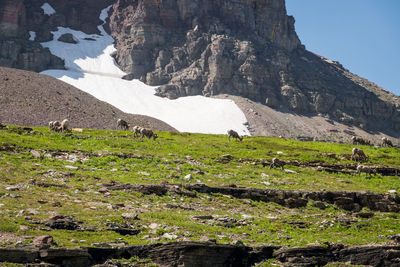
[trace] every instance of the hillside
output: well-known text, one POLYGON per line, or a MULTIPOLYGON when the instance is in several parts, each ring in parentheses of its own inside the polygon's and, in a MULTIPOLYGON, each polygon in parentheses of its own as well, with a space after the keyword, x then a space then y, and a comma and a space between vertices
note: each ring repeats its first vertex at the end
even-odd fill
POLYGON ((127 114, 108 104, 99 100, 88 94, 72 86, 50 76, 38 74, 33 72, 1 67, 0 68, 0 122, 7 123, 30 126, 47 126, 49 121, 68 119, 71 123, 71 127, 82 128, 115 129, 118 118, 124 119, 132 125, 140 125, 158 130, 169 131, 176 131, 175 129, 163 122, 147 116, 127 114))
POLYGON ((218 266, 243 266, 279 264, 313 266, 336 262, 377 266, 386 266, 397 263, 399 252, 400 218, 399 177, 395 176, 400 170, 399 149, 360 146, 370 158, 362 164, 369 165, 376 174, 355 173, 357 163, 349 159, 352 145, 300 141, 263 137, 248 137, 241 142, 228 140, 226 135, 212 135, 160 132, 157 140, 135 139, 128 132, 122 131, 85 129, 81 132, 62 134, 49 132, 47 128, 24 128, 2 124, 0 132, 0 233, 3 241, 0 250, 0 261, 27 263, 35 261, 66 265, 74 263, 82 266, 107 263, 118 267, 121 261, 130 266, 144 265, 152 263, 162 266, 218 266), (284 168, 269 168, 272 157, 278 157, 285 162, 284 168), (44 234, 52 237, 36 239, 44 234))

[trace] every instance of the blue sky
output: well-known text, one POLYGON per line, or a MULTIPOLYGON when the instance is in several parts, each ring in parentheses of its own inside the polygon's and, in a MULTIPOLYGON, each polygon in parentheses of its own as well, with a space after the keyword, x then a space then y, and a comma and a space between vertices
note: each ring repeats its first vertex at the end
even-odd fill
POLYGON ((295 25, 296 31, 301 41, 308 50, 330 59, 338 61, 346 68, 352 72, 377 84, 396 95, 400 95, 400 0, 285 0, 288 14, 294 16, 296 21, 295 25))

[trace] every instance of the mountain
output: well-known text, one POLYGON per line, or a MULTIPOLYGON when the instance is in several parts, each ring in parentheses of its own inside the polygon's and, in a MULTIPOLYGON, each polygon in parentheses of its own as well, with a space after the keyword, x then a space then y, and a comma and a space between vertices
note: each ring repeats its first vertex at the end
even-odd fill
POLYGON ((376 85, 354 75, 338 63, 309 52, 301 45, 294 28, 294 18, 286 15, 285 0, 234 1, 199 1, 139 1, 119 0, 113 6, 114 11, 110 19, 111 33, 116 40, 117 54, 116 58, 123 70, 131 74, 131 77, 140 79, 151 85, 163 85, 158 88, 158 95, 174 98, 189 95, 217 95, 222 93, 241 96, 276 109, 287 109, 298 114, 310 116, 320 114, 336 121, 375 131, 383 130, 393 134, 400 129, 400 99, 376 85))
POLYGON ((132 125, 140 125, 158 130, 175 132, 175 129, 163 122, 146 116, 127 114, 106 103, 103 102, 86 93, 55 78, 28 71, 0 67, 0 122, 4 123, 31 126, 42 126, 47 125, 49 121, 69 119, 72 127, 81 128, 112 129, 116 129, 116 122, 120 117, 132 125))
MULTIPOLYGON (((22 47, 20 51, 0 55, 1 65, 38 71, 59 68, 61 59, 53 55, 39 44, 53 39, 52 31, 56 31, 60 26, 82 31, 87 34, 100 34, 98 26, 102 24, 99 15, 104 8, 112 4, 104 28, 115 40, 116 51, 112 55, 125 75, 125 80, 138 79, 150 86, 160 86, 155 89, 158 96, 175 99, 185 96, 217 96, 222 94, 249 99, 254 113, 263 114, 265 110, 281 115, 274 121, 275 132, 266 123, 247 118, 251 134, 265 134, 272 133, 292 137, 307 136, 318 140, 319 132, 306 130, 296 134, 296 127, 282 122, 282 118, 296 116, 308 119, 303 122, 315 128, 319 120, 327 121, 327 127, 333 123, 339 131, 334 134, 348 139, 355 132, 368 137, 382 133, 399 139, 400 119, 400 99, 377 85, 355 75, 340 64, 306 50, 297 37, 294 26, 294 18, 286 15, 285 0, 254 0, 244 1, 222 0, 162 0, 97 0, 76 1, 54 0, 12 1, 0 0, 0 45, 10 47, 22 47), (55 13, 49 13, 42 6, 47 3, 54 9, 55 13), (30 53, 29 47, 37 47, 38 53, 30 53)), ((327 140, 339 140, 332 135, 327 140)), ((242 108, 247 117, 247 111, 242 108)))

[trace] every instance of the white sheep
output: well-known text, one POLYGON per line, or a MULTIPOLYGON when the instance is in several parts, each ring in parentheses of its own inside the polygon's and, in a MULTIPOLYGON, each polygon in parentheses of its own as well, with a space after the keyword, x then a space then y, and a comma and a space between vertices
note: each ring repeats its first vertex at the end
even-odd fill
POLYGON ((228 136, 228 140, 230 141, 231 136, 234 139, 239 139, 237 140, 241 141, 243 140, 243 136, 239 136, 239 135, 236 131, 232 130, 230 130, 227 132, 228 136))
POLYGON ((382 137, 382 146, 394 147, 393 146, 393 144, 391 140, 390 140, 386 137, 382 137))
POLYGON ((154 141, 155 140, 156 140, 157 137, 158 139, 158 135, 154 133, 151 129, 142 128, 140 131, 141 134, 141 138, 145 137, 145 136, 150 139, 152 136, 154 141))
POLYGON ((58 128, 61 127, 61 122, 57 121, 50 121, 49 124, 49 129, 53 131, 58 131, 58 128))
POLYGON ((126 121, 122 119, 118 119, 117 122, 117 129, 120 128, 124 130, 129 130, 129 125, 126 121))
POLYGON ((69 131, 69 123, 68 119, 64 119, 61 123, 61 130, 62 132, 69 131))
POLYGON ((270 165, 270 170, 273 167, 280 167, 283 171, 283 167, 286 163, 283 161, 277 158, 273 158, 272 161, 272 163, 270 165))
POLYGON ((143 127, 139 126, 137 126, 137 125, 132 128, 132 129, 134 133, 134 137, 136 138, 140 136, 140 132, 142 128, 143 130, 143 127))
POLYGON ((358 161, 365 160, 368 158, 365 153, 361 149, 357 148, 353 148, 352 150, 352 154, 351 159, 352 160, 358 161))

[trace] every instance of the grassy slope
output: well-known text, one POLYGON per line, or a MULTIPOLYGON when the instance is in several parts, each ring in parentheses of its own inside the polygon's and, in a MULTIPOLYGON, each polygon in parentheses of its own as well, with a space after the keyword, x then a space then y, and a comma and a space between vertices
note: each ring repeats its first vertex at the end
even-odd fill
MULTIPOLYGON (((330 205, 324 210, 314 207, 311 200, 306 208, 290 209, 277 204, 237 199, 228 196, 197 194, 196 198, 175 195, 155 196, 132 192, 112 191, 108 196, 97 192, 103 185, 112 181, 123 183, 189 183, 184 178, 188 173, 193 175, 192 183, 202 182, 208 185, 220 186, 232 184, 257 188, 299 189, 312 191, 329 190, 369 191, 383 193, 393 189, 400 191, 400 178, 375 176, 370 179, 364 174, 359 177, 355 175, 333 174, 288 165, 285 167, 297 173, 290 173, 252 163, 278 156, 283 159, 305 161, 317 161, 346 164, 355 162, 325 157, 323 153, 350 154, 352 145, 311 142, 303 142, 263 137, 250 137, 241 142, 228 142, 227 137, 221 135, 181 134, 161 132, 159 140, 134 139, 130 132, 86 129, 81 133, 75 133, 71 136, 49 132, 47 128, 33 128, 37 131, 31 134, 12 125, 0 131, 0 203, 0 231, 28 237, 24 242, 29 243, 35 235, 51 234, 59 246, 89 246, 99 242, 126 241, 129 245, 169 241, 163 234, 169 233, 177 236, 177 240, 202 240, 215 239, 219 242, 243 241, 246 245, 262 245, 266 244, 300 246, 328 241, 349 244, 362 244, 388 242, 388 236, 400 233, 400 214, 376 212, 374 218, 366 219, 358 218, 353 214, 330 205), (83 226, 97 230, 91 231, 46 230, 43 225, 33 223, 28 219, 43 220, 54 214, 72 215, 83 222, 83 226), (123 236, 107 229, 106 223, 130 223, 142 232, 136 236, 123 236), (131 153, 144 158, 123 158, 111 155, 105 156, 79 157, 79 151, 106 155, 113 153, 131 153), (70 154, 70 158, 48 157, 45 152, 63 149, 70 154), (33 179, 40 182, 67 185, 66 189, 55 186, 41 187, 28 183, 33 179), (233 156, 233 160, 225 164, 217 161, 224 153, 233 156), (124 219, 121 215, 129 212, 138 213, 139 220, 124 219), (215 215, 213 220, 194 220, 193 215, 215 215), (30 153, 31 148, 39 151, 43 157, 37 159, 30 153), (20 190, 11 192, 4 189, 11 185, 17 185, 20 190), (8 145, 15 147, 14 151, 5 151, 8 145), (20 225, 28 226, 28 230, 21 230, 20 225), (11 194, 17 194, 21 198, 13 198, 11 194), (156 222, 154 229, 148 227, 156 222), (67 166, 79 167, 74 170, 67 166), (76 154, 79 159, 73 162, 76 154)), ((400 150, 395 148, 379 148, 361 146, 370 158, 368 164, 377 164, 400 168, 400 150)))

